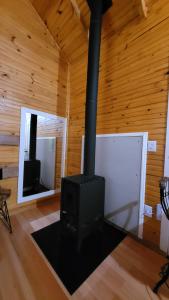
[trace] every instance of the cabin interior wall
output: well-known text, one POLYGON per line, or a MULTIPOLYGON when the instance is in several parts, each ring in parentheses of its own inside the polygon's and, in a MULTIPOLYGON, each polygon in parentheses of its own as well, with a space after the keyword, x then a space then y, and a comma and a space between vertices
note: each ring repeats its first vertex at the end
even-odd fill
MULTIPOLYGON (((150 11, 147 19, 137 15, 127 24, 115 32, 111 30, 105 18, 103 30, 100 70, 97 129, 97 134, 112 133, 139 132, 148 131, 149 135, 149 140, 157 140, 157 152, 153 153, 148 153, 146 190, 146 197, 145 202, 153 207, 153 218, 145 218, 144 231, 144 239, 149 241, 154 244, 159 245, 160 231, 160 222, 156 220, 156 204, 160 202, 159 193, 159 179, 163 175, 167 112, 168 92, 169 52, 169 5, 168 1, 164 0, 162 5, 161 0, 151 1, 150 11)), ((70 74, 71 97, 70 112, 68 153, 68 175, 77 174, 80 172, 81 152, 81 142, 84 131, 84 122, 85 100, 86 76, 87 53, 72 62, 70 74)))
MULTIPOLYGON (((50 113, 56 115, 67 116, 67 92, 68 66, 67 62, 62 56, 60 49, 36 11, 28 0, 2 0, 0 4, 0 134, 9 135, 20 135, 20 110, 22 106, 50 113)), ((19 146, 5 146, 0 145, 0 164, 4 164, 8 165, 12 163, 18 166, 19 146)), ((9 208, 13 208, 17 206, 17 178, 1 180, 0 186, 11 189, 12 193, 8 202, 9 208)))
MULTIPOLYGON (((0 113, 1 122, 0 133, 19 135, 20 121, 20 107, 25 106, 63 116, 69 116, 67 171, 69 175, 80 173, 81 151, 81 139, 84 132, 84 122, 86 83, 87 53, 87 31, 89 18, 87 8, 82 0, 76 0, 83 12, 79 18, 68 0, 59 1, 37 0, 31 0, 39 15, 35 10, 29 0, 2 0, 0 8, 0 113), (42 3, 46 9, 41 11, 42 3), (56 43, 60 44, 61 52, 56 43)), ((159 180, 163 173, 167 110, 168 94, 169 50, 169 5, 168 0, 149 0, 150 5, 147 19, 141 16, 129 0, 123 1, 114 1, 114 5, 104 18, 100 67, 100 78, 98 108, 97 133, 116 133, 140 131, 148 131, 150 140, 157 140, 157 153, 148 153, 146 195, 146 203, 152 206, 154 213, 153 218, 145 218, 144 238, 159 246, 160 222, 156 221, 155 212, 156 205, 159 201, 159 180)), ((1 163, 18 163, 18 147, 0 146, 1 163)), ((9 203, 11 207, 16 206, 17 178, 0 182, 2 186, 12 188, 12 196, 9 203)))

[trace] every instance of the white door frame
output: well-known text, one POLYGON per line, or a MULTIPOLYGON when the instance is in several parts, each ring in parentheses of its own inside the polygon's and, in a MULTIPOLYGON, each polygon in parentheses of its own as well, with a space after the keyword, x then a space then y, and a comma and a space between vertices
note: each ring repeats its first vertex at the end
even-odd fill
POLYGON ((66 150, 66 146, 67 140, 66 136, 67 134, 67 119, 63 117, 57 116, 47 113, 32 109, 27 108, 22 106, 21 111, 21 120, 20 135, 20 139, 19 160, 19 166, 18 187, 18 197, 17 202, 19 203, 23 203, 29 201, 38 199, 53 195, 60 191, 60 189, 58 190, 52 190, 29 196, 23 197, 23 183, 24 163, 24 148, 25 138, 24 140, 25 133, 25 129, 26 113, 34 114, 40 116, 48 118, 56 118, 56 120, 62 120, 64 124, 64 128, 63 145, 62 143, 63 149, 62 153, 61 166, 61 177, 64 177, 65 173, 66 150))
MULTIPOLYGON (((169 222, 166 217, 163 211, 162 214, 161 224, 160 239, 160 249, 166 253, 168 253, 169 245, 169 222)), ((167 120, 166 137, 165 153, 164 166, 164 177, 169 177, 169 94, 168 97, 168 103, 167 120)))
MULTIPOLYGON (((143 234, 144 214, 145 197, 146 181, 146 176, 147 156, 147 152, 148 136, 148 132, 135 132, 133 133, 129 133, 109 134, 102 134, 96 135, 96 139, 98 137, 121 137, 125 136, 132 137, 142 137, 143 139, 142 157, 141 174, 140 194, 139 201, 140 201, 139 216, 139 224, 138 237, 142 239, 143 238, 143 234)), ((82 136, 82 140, 81 157, 81 173, 83 173, 84 157, 84 136, 82 136)))

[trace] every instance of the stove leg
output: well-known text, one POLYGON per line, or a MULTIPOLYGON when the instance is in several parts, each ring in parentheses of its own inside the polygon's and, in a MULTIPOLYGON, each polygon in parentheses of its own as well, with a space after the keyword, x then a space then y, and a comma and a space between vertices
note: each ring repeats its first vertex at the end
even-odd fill
POLYGON ((76 248, 78 253, 80 253, 80 252, 82 245, 82 239, 78 239, 76 247, 78 248, 76 248))
POLYGON ((9 214, 7 205, 6 200, 3 200, 0 207, 0 215, 2 219, 2 220, 7 227, 10 233, 12 233, 12 228, 9 214))
POLYGON ((158 292, 158 291, 162 285, 166 282, 169 277, 169 263, 165 266, 166 268, 166 269, 163 275, 163 276, 155 286, 153 289, 153 292, 157 294, 158 292))

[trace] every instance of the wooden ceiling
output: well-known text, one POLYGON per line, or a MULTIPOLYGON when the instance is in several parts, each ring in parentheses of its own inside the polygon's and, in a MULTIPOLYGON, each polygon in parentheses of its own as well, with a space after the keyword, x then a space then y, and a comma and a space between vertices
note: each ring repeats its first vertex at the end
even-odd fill
MULTIPOLYGON (((88 33, 90 14, 87 2, 88 1, 80 0, 30 0, 40 16, 46 25, 69 62, 73 62, 83 55, 87 51, 88 41, 88 33)), ((107 36, 120 32, 124 26, 140 15, 146 17, 147 15, 147 9, 146 0, 113 0, 113 6, 109 10, 104 17, 103 22, 103 39, 107 36)), ((156 1, 154 0, 149 0, 149 2, 156 1)))
POLYGON ((46 0, 31 0, 35 8, 46 25, 56 41, 62 51, 66 56, 69 61, 75 60, 77 56, 81 56, 87 48, 87 32, 85 31, 81 21, 75 9, 70 0, 52 0, 54 1, 46 0))
MULTIPOLYGON (((118 31, 140 14, 142 16, 147 17, 148 11, 148 4, 147 0, 122 0, 124 1, 117 0, 113 0, 113 5, 111 9, 106 13, 106 17, 104 19, 103 31, 105 32, 106 30, 114 32, 118 31)), ((86 28, 90 27, 89 26, 90 14, 89 9, 87 3, 87 1, 81 0, 69 0, 73 2, 76 1, 78 7, 80 12, 81 12, 81 17, 86 28)))

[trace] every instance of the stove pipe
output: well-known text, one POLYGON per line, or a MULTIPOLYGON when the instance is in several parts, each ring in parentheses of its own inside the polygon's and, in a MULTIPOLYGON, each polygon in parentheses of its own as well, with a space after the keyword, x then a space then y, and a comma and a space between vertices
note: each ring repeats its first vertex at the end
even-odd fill
POLYGON ((89 6, 91 11, 90 25, 89 36, 88 64, 87 78, 86 97, 86 101, 85 124, 85 135, 84 158, 84 175, 91 177, 95 174, 95 159, 96 137, 96 129, 97 107, 98 86, 99 74, 100 48, 101 40, 102 15, 102 14, 106 12, 108 8, 112 5, 112 0, 87 0, 89 6))
POLYGON ((29 160, 36 160, 36 145, 37 129, 37 115, 31 114, 30 127, 30 137, 29 154, 29 160))

